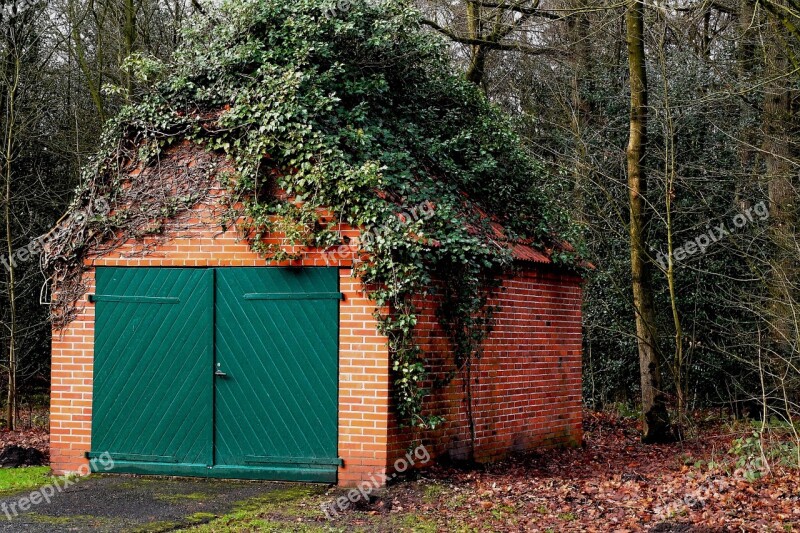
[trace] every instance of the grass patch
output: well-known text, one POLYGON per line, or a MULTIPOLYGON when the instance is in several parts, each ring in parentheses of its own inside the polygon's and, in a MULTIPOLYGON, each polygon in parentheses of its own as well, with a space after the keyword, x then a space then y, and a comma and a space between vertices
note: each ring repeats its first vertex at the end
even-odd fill
POLYGON ((468 493, 462 492, 453 496, 449 499, 445 505, 449 509, 453 510, 458 509, 464 506, 468 498, 468 493))
POLYGON ((195 522, 206 521, 216 518, 216 515, 212 513, 198 512, 190 516, 190 520, 195 522))
POLYGON ((71 524, 75 520, 83 517, 63 516, 55 516, 43 515, 36 513, 31 513, 27 516, 34 521, 40 523, 44 523, 52 525, 60 525, 65 526, 71 524))
POLYGON ((132 530, 132 533, 157 533, 176 530, 174 528, 181 526, 190 527, 202 524, 207 523, 216 518, 216 514, 201 512, 197 512, 187 517, 179 523, 163 521, 146 524, 132 530))
POLYGON ((185 531, 211 533, 241 533, 254 531, 276 533, 289 531, 303 533, 315 533, 330 532, 332 529, 313 524, 287 522, 282 520, 277 520, 239 513, 235 513, 210 521, 205 524, 177 531, 185 531))
POLYGON ((115 524, 115 520, 110 518, 87 515, 54 516, 32 512, 25 516, 26 518, 38 523, 47 524, 53 526, 60 526, 59 530, 69 531, 79 528, 85 528, 86 526, 103 527, 107 528, 115 524))
POLYGON ((439 529, 436 523, 416 514, 411 513, 405 516, 400 519, 400 523, 402 526, 401 531, 410 531, 416 533, 436 533, 439 529))
POLYGON ((214 533, 244 532, 257 531, 276 532, 291 531, 305 533, 314 533, 331 530, 324 522, 314 523, 323 517, 319 504, 328 499, 323 495, 327 487, 312 486, 292 486, 272 491, 267 494, 246 500, 238 504, 233 511, 212 520, 203 520, 203 524, 181 530, 186 531, 214 533))
POLYGON ((190 501, 205 501, 211 498, 213 496, 205 493, 193 492, 194 493, 158 494, 154 496, 157 499, 171 502, 190 501))
POLYGON ((491 512, 495 519, 502 520, 508 517, 512 517, 516 512, 516 508, 511 505, 502 504, 493 508, 491 512))
POLYGON ((634 419, 638 419, 641 415, 641 411, 626 402, 619 402, 612 404, 609 408, 610 411, 616 413, 619 417, 623 418, 634 419))
POLYGON ((0 494, 8 494, 37 488, 52 482, 53 478, 50 474, 50 468, 45 466, 39 467, 0 468, 0 494))
POLYGON ((424 485, 423 493, 423 497, 426 502, 432 503, 440 498, 446 491, 446 487, 443 485, 435 483, 424 485))

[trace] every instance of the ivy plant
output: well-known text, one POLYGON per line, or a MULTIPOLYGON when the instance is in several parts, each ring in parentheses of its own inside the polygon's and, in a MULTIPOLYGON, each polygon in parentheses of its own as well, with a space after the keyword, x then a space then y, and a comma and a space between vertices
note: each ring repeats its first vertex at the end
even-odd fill
MULTIPOLYGON (((441 421, 433 413, 423 416, 424 383, 428 382, 424 357, 413 335, 418 316, 414 303, 439 282, 445 284, 441 322, 450 332, 457 366, 473 355, 489 322, 480 290, 486 281, 513 267, 509 243, 520 239, 546 250, 559 263, 574 265, 574 256, 558 244, 571 237, 562 213, 546 205, 539 188, 545 168, 525 152, 509 121, 479 90, 456 73, 447 58, 447 43, 421 26, 419 13, 399 0, 377 4, 356 0, 343 12, 325 0, 230 0, 209 15, 196 19, 186 32, 184 42, 170 64, 160 66, 136 57, 147 73, 151 89, 137 103, 129 105, 107 126, 104 148, 86 173, 74 208, 103 196, 113 205, 118 196, 120 151, 135 146, 137 159, 151 165, 175 139, 187 139, 229 159, 235 171, 225 179, 231 204, 242 205, 253 248, 273 259, 287 259, 282 249, 264 245, 262 237, 281 230, 293 243, 324 248, 337 245, 339 236, 320 215, 321 208, 370 236, 359 241, 361 260, 353 267, 374 300, 381 330, 390 341, 396 412, 403 423, 428 428, 441 421), (428 215, 414 218, 402 215, 424 204, 428 215)), ((68 256, 80 263, 86 239, 76 239, 68 256)))

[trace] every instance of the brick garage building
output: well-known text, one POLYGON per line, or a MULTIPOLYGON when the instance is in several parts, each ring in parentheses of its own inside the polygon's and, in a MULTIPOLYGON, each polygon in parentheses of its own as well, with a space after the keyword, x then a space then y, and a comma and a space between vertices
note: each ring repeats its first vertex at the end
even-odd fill
MULTIPOLYGON (((497 306, 495 323, 470 371, 470 388, 462 372, 446 385, 433 388, 426 409, 447 417, 444 425, 423 435, 400 427, 392 414, 390 358, 385 337, 378 333, 373 303, 352 270, 355 247, 295 250, 301 259, 273 264, 254 252, 235 226, 221 228, 222 191, 212 175, 207 190, 193 207, 157 222, 158 231, 111 245, 100 238, 84 259, 83 294, 77 301, 73 320, 52 332, 51 462, 55 474, 78 471, 94 455, 110 453, 118 472, 219 477, 320 481, 351 485, 386 474, 412 443, 421 439, 433 456, 487 461, 541 446, 574 445, 581 441, 581 279, 552 265, 547 256, 525 245, 515 245, 517 268, 494 289, 488 305, 497 306)), ((435 382, 452 368, 452 349, 436 318, 437 290, 433 287, 417 300, 422 310, 416 332, 435 382)), ((186 145, 170 156, 190 168, 203 150, 186 145)), ((360 234, 357 229, 341 225, 336 230, 353 240, 360 234)), ((129 169, 131 177, 153 169, 129 169)), ((267 240, 280 245, 281 235, 270 235, 267 240)))

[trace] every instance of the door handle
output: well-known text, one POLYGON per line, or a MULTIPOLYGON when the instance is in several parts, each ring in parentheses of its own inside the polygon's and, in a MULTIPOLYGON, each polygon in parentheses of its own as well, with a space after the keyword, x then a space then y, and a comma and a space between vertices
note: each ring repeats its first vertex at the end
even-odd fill
POLYGON ((214 375, 218 377, 227 377, 227 374, 224 372, 218 369, 216 371, 215 369, 214 375))

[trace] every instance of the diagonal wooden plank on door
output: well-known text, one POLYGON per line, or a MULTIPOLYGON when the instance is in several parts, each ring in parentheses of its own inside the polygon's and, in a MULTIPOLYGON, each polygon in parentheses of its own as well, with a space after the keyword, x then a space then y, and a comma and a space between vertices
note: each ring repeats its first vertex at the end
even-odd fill
POLYGON ((211 464, 211 437, 213 310, 213 274, 210 270, 153 268, 97 268, 97 293, 130 297, 145 296, 175 297, 179 303, 172 305, 98 301, 96 312, 96 342, 92 447, 93 451, 152 456, 170 457, 179 463, 211 464))
POLYGON ((217 360, 230 377, 217 380, 216 461, 221 464, 241 464, 246 457, 311 458, 336 459, 337 448, 338 301, 248 299, 243 296, 250 293, 276 293, 287 294, 330 293, 338 290, 338 273, 335 269, 315 268, 293 269, 271 268, 244 268, 218 270, 217 299, 217 360))

